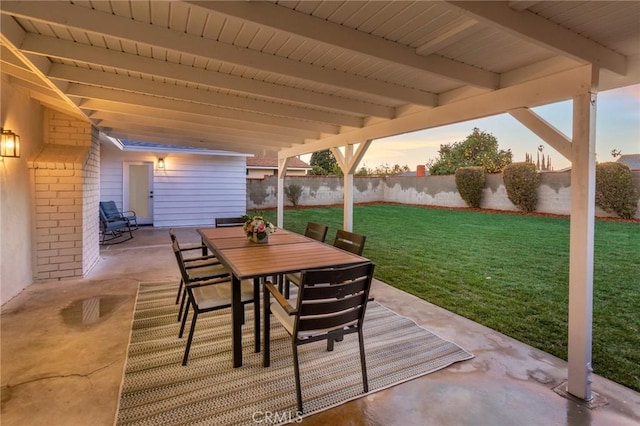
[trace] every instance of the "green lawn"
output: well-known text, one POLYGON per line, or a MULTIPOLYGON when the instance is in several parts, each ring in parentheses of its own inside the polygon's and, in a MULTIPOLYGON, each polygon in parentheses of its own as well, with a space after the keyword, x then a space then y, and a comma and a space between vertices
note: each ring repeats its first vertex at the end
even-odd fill
MULTIPOLYGON (((566 360, 567 356, 568 281, 569 269, 569 219, 435 209, 412 206, 382 205, 354 206, 354 231, 367 236, 364 255, 376 263, 376 278, 393 286, 566 360)), ((593 365, 595 373, 639 391, 640 385, 640 224, 596 220, 594 265, 593 332, 593 365)), ((308 220, 330 225, 327 242, 332 242, 336 229, 342 228, 343 208, 314 208, 284 211, 284 228, 302 233, 308 220)), ((266 215, 275 220, 275 210, 266 215)))

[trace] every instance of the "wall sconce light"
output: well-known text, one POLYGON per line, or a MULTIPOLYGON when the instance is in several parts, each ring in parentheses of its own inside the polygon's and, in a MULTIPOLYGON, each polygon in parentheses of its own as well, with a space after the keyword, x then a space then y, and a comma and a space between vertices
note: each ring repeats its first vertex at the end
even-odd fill
POLYGON ((0 128, 1 133, 0 146, 0 157, 20 157, 20 136, 16 134, 10 130, 5 130, 4 128, 0 128))
POLYGON ((159 169, 164 169, 165 165, 164 159, 163 158, 159 158, 158 161, 157 165, 159 169))

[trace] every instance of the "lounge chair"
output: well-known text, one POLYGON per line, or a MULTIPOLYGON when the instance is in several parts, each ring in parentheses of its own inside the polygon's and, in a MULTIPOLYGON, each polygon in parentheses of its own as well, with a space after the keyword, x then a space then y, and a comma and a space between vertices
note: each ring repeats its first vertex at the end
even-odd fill
POLYGON ((111 240, 112 242, 108 244, 118 244, 129 240, 133 238, 133 236, 130 222, 128 220, 120 219, 109 219, 105 214, 102 208, 100 208, 99 213, 101 240, 100 244, 103 245, 111 240), (124 234, 128 232, 128 237, 124 234), (124 236, 126 238, 120 238, 124 236))
POLYGON ((138 230, 137 217, 135 211, 131 210, 122 212, 118 209, 116 203, 113 201, 101 201, 99 204, 100 208, 104 213, 108 220, 113 220, 128 221, 132 230, 138 230))

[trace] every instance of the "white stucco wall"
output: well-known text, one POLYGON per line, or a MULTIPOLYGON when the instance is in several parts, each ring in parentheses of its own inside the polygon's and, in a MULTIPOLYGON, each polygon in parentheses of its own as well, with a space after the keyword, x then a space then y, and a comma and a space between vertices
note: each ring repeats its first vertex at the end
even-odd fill
POLYGON ((34 273, 32 255, 33 237, 32 218, 34 214, 32 199, 32 179, 26 162, 39 151, 43 144, 43 109, 37 102, 30 100, 27 90, 13 84, 7 76, 3 74, 1 82, 1 127, 13 131, 21 137, 21 158, 0 158, 0 304, 4 304, 33 282, 34 273))

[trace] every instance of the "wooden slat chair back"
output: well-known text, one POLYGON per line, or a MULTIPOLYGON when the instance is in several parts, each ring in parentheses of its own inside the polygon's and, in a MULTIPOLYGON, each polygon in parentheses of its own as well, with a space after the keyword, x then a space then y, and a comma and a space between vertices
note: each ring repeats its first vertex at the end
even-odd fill
POLYGON ((362 255, 366 239, 366 236, 343 230, 337 230, 333 246, 352 253, 358 255, 362 255))
POLYGON ((305 231, 304 235, 317 241, 324 242, 328 231, 328 226, 312 222, 308 222, 305 231))
POLYGON ((234 227, 243 226, 245 222, 245 218, 241 216, 239 217, 222 217, 224 218, 216 217, 215 220, 215 228, 226 227, 234 227))
POLYGON ((352 266, 311 270, 303 271, 296 307, 292 307, 287 299, 270 283, 265 284, 264 299, 264 342, 263 367, 270 366, 270 313, 280 322, 292 338, 293 358, 298 412, 303 410, 298 354, 298 346, 323 340, 327 340, 327 351, 333 350, 333 342, 342 339, 345 334, 358 333, 361 366, 364 392, 368 392, 368 384, 363 333, 362 328, 374 270, 374 264, 369 262, 352 266), (271 295, 275 301, 271 304, 271 295))

